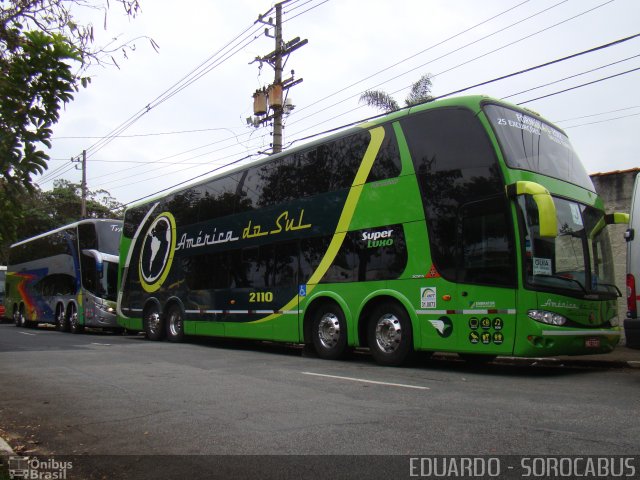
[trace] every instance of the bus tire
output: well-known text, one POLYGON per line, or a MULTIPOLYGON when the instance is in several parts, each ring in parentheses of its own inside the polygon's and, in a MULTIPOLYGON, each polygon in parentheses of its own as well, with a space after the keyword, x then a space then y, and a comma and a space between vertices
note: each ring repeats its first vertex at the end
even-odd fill
POLYGON ((68 306, 69 315, 68 313, 68 319, 69 331, 73 334, 81 334, 84 330, 84 326, 79 323, 78 315, 76 306, 73 303, 68 306))
POLYGON ((146 338, 149 340, 158 341, 163 339, 165 335, 164 321, 157 306, 154 305, 147 308, 145 311, 143 319, 144 325, 144 330, 146 334, 146 338))
POLYGON ((378 364, 389 366, 400 366, 413 351, 412 327, 410 319, 405 309, 396 303, 392 302, 385 302, 374 308, 367 325, 367 338, 371 353, 378 364))
POLYGON ((178 305, 174 304, 169 307, 169 308, 166 314, 166 325, 167 329, 166 333, 169 341, 177 343, 184 341, 184 317, 181 309, 178 305))
POLYGON ((17 313, 15 316, 15 322, 16 326, 23 328, 26 328, 27 324, 27 323, 24 310, 24 306, 25 305, 21 304, 17 311, 17 313))
POLYGON ((55 329, 61 332, 65 332, 69 330, 69 325, 66 319, 64 305, 60 304, 56 307, 55 322, 55 329))
POLYGON ((347 335, 346 320, 344 314, 339 306, 331 302, 327 302, 319 306, 313 313, 311 331, 312 343, 317 354, 320 358, 332 360, 339 359, 345 355, 347 348, 347 335))

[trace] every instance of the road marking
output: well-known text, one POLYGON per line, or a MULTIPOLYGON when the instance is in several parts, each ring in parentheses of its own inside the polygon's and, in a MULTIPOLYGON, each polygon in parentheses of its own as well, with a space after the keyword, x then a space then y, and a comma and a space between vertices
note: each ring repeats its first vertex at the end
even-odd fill
POLYGON ((104 343, 93 342, 90 344, 94 345, 103 346, 111 346, 111 344, 104 343))
POLYGON ((430 388, 428 387, 412 385, 393 383, 385 382, 356 378, 323 374, 308 372, 301 372, 302 374, 330 378, 351 381, 365 383, 390 386, 423 390, 429 390, 430 388))
POLYGON ((36 334, 35 333, 21 332, 17 332, 24 335, 32 336, 36 336, 36 334))

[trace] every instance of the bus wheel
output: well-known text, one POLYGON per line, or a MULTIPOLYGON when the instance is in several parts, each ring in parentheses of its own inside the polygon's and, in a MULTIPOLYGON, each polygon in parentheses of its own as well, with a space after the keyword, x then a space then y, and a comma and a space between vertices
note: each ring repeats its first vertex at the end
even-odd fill
POLYGON ((413 350, 412 329, 410 319, 404 308, 394 303, 387 302, 376 307, 371 316, 367 326, 368 343, 372 355, 378 364, 394 366, 400 366, 413 350))
POLYGON ((166 316, 167 326, 167 337, 169 341, 174 342, 182 342, 184 339, 184 325, 182 312, 179 306, 174 304, 169 309, 166 316))
POLYGON ((17 306, 14 310, 14 322, 16 327, 24 327, 25 321, 23 310, 22 308, 17 308, 17 306))
POLYGON ((312 322, 312 341, 316 352, 319 357, 332 360, 340 358, 345 354, 347 345, 347 336, 346 321, 343 312, 337 305, 330 303, 326 303, 321 306, 314 312, 314 316, 312 322))
POLYGON ((164 323, 162 319, 161 315, 157 307, 154 306, 149 308, 146 312, 144 316, 144 328, 146 335, 147 339, 157 341, 163 339, 165 334, 164 323))
POLYGON ((66 319, 63 305, 58 305, 56 309, 55 322, 55 326, 57 330, 61 332, 65 332, 69 330, 69 325, 66 319))
POLYGON ((77 310, 74 304, 70 304, 68 307, 69 313, 68 317, 69 331, 74 334, 78 334, 83 332, 84 326, 79 324, 79 322, 77 310))

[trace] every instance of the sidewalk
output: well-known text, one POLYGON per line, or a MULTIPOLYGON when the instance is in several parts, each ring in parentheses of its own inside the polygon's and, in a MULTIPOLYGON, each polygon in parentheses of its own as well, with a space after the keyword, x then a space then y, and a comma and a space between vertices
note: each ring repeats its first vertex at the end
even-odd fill
POLYGON ((625 346, 617 346, 611 353, 605 354, 600 354, 576 356, 564 356, 537 358, 498 357, 495 362, 505 362, 510 363, 515 362, 542 365, 558 366, 562 365, 607 368, 640 368, 640 349, 632 349, 625 346))

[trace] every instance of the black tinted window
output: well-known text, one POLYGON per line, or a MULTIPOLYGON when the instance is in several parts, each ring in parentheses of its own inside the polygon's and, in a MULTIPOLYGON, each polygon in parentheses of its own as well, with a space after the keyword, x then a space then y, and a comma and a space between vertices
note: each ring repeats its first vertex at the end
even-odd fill
MULTIPOLYGON (((506 211, 507 201, 503 191, 503 182, 496 156, 487 135, 478 119, 469 110, 452 108, 429 111, 403 119, 401 123, 407 140, 421 190, 427 221, 433 261, 440 274, 451 280, 466 278, 460 263, 462 244, 462 229, 461 220, 464 210, 468 211, 474 203, 489 198, 495 198, 498 204, 497 211, 506 211)), ((512 230, 509 218, 498 215, 490 221, 492 229, 506 232, 511 243, 512 230)), ((488 236, 481 241, 492 242, 488 236)))

